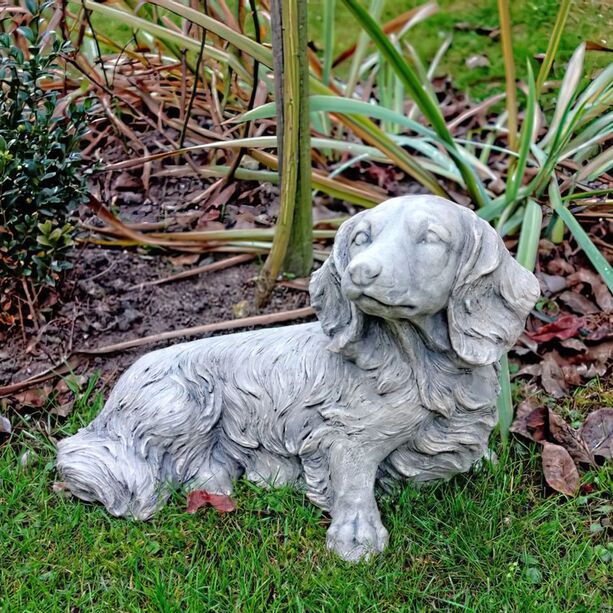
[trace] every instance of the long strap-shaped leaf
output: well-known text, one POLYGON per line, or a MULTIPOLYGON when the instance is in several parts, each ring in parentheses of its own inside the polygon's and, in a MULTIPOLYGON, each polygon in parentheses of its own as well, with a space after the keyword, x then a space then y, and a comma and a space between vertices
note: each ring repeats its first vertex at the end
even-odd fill
POLYGON ((514 203, 523 178, 531 145, 533 144, 533 130, 536 112, 536 99, 534 77, 530 62, 527 62, 528 80, 529 89, 525 117, 521 129, 519 149, 519 156, 511 172, 507 183, 506 202, 510 204, 514 203))
POLYGON ((550 202, 553 209, 560 217, 568 228, 581 248, 605 282, 610 291, 613 293, 613 270, 611 266, 591 240, 588 235, 573 215, 563 204, 558 186, 556 177, 554 176, 549 185, 549 190, 550 202))
POLYGON ((510 17, 509 0, 498 0, 498 10, 500 25, 500 35, 502 46, 505 75, 506 106, 507 110, 508 145, 511 150, 515 151, 517 147, 517 137, 518 117, 516 89, 516 75, 512 41, 512 30, 510 17))
POLYGON ((355 0, 343 0, 344 3, 357 19, 364 30, 367 31, 381 53, 389 63, 415 101, 423 115, 428 119, 439 136, 448 145, 450 153, 463 177, 474 201, 480 207, 488 203, 489 199, 477 175, 466 162, 457 148, 452 136, 448 129, 437 102, 428 94, 427 90, 411 67, 403 58, 379 26, 362 6, 355 0))
MULTIPOLYGON (((339 96, 331 96, 315 95, 310 97, 310 112, 317 112, 322 111, 343 114, 363 115, 390 122, 397 123, 411 130, 420 135, 440 142, 439 138, 432 129, 421 124, 384 106, 355 99, 350 99, 339 96)), ((269 102, 253 109, 237 117, 233 121, 237 123, 274 117, 276 107, 275 102, 269 102)))
MULTIPOLYGON (((201 43, 195 39, 160 25, 151 22, 124 10, 89 0, 82 0, 85 8, 99 14, 116 23, 124 23, 136 29, 141 29, 151 34, 161 40, 195 52, 199 52, 201 43)), ((205 49, 205 54, 213 59, 230 64, 240 77, 248 81, 251 79, 251 75, 235 57, 211 45, 206 44, 205 49)))
MULTIPOLYGON (((374 123, 365 117, 352 117, 342 116, 340 120, 362 138, 382 151, 397 165, 433 193, 444 197, 448 195, 435 179, 434 175, 422 167, 401 147, 397 145, 374 123)), ((235 46, 269 68, 274 68, 271 50, 213 18, 173 0, 150 0, 152 4, 156 4, 173 12, 204 28, 235 46)), ((176 38, 173 31, 164 32, 163 28, 156 26, 127 13, 97 3, 92 0, 84 0, 87 9, 108 14, 112 11, 131 18, 132 25, 142 28, 161 38, 176 38)), ((334 95, 334 92, 319 81, 311 77, 310 84, 312 91, 324 95, 334 95)), ((194 40, 194 47, 200 48, 194 40)), ((187 42, 189 37, 183 37, 187 42)))
POLYGON ((539 95, 550 71, 557 53, 566 21, 568 16, 571 4, 571 0, 562 0, 558 12, 553 30, 550 37, 545 57, 541 65, 537 79, 536 86, 536 95, 539 95))
POLYGON ((541 206, 531 199, 528 199, 526 205, 522 223, 516 257, 517 261, 528 270, 534 271, 535 266, 538 253, 539 242, 541 233, 542 217, 542 211, 541 206))

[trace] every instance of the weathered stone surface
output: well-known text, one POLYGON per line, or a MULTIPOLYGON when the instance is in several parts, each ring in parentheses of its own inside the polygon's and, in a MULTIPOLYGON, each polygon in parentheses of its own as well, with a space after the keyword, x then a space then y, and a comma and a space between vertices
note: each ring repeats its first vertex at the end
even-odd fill
POLYGON ((539 294, 538 280, 514 260, 495 231, 471 211, 435 196, 409 196, 392 199, 345 222, 338 232, 332 255, 312 277, 310 291, 320 322, 204 339, 152 352, 137 361, 120 379, 99 416, 88 426, 59 444, 58 466, 71 493, 85 500, 102 502, 111 514, 147 519, 166 502, 169 484, 185 484, 188 489, 230 495, 233 481, 242 475, 267 486, 293 482, 305 487, 310 499, 332 515, 327 545, 352 562, 384 549, 388 538, 373 495, 377 478, 385 485, 398 478, 425 481, 464 472, 487 452, 488 437, 496 422, 497 361, 514 344, 539 294))

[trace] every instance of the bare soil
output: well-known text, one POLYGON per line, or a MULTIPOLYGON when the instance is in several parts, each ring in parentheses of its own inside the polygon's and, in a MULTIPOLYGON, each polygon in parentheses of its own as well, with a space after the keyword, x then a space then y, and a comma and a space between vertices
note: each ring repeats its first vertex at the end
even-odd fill
MULTIPOLYGON (((37 331, 30 325, 24 327, 16 325, 4 333, 4 339, 0 338, 0 386, 22 380, 52 367, 76 349, 89 349, 187 327, 303 307, 308 304, 308 292, 277 286, 267 307, 255 311, 255 280, 262 262, 258 259, 226 269, 160 285, 137 287, 142 284, 227 257, 232 254, 222 254, 197 256, 153 253, 142 249, 113 249, 89 244, 76 249, 71 257, 73 265, 57 295, 53 295, 53 316, 37 331)), ((154 182, 146 195, 138 178, 123 174, 111 188, 111 201, 125 223, 157 222, 179 208, 204 188, 199 180, 166 178, 154 182)), ((260 195, 256 204, 230 205, 226 207, 223 224, 218 221, 199 223, 198 228, 236 227, 243 218, 256 219, 263 227, 273 223, 272 215, 278 199, 275 187, 256 188, 260 195)), ((159 343, 89 360, 85 367, 89 371, 100 369, 105 379, 113 379, 140 355, 165 343, 159 343)), ((202 217, 219 218, 219 211, 209 208, 202 211, 202 217)), ((81 219, 93 224, 98 223, 90 212, 82 211, 81 219)), ((254 189, 254 184, 237 186, 238 193, 254 189)))

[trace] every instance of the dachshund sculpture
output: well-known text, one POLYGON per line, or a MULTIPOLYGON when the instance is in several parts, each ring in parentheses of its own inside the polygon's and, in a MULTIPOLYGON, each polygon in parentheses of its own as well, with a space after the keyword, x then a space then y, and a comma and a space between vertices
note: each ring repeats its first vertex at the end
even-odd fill
POLYGON ((309 291, 318 322, 202 339, 145 354, 122 376, 95 421, 59 444, 57 465, 69 490, 82 500, 102 502, 112 515, 148 519, 166 502, 171 484, 229 496, 234 480, 244 474, 248 479, 271 486, 295 482, 305 488, 309 498, 332 516, 326 543, 343 558, 353 562, 385 549, 388 537, 375 500, 375 483, 401 478, 421 482, 465 472, 487 452, 488 437, 497 422, 498 360, 516 342, 539 295, 538 280, 511 257, 497 233, 470 210, 434 196, 410 196, 391 199, 346 221, 339 229, 331 256, 313 276, 309 291))

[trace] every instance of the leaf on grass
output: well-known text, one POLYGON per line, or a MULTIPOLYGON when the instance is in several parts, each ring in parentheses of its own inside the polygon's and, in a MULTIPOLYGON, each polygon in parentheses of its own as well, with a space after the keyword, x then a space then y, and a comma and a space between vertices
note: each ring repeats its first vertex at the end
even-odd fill
POLYGON ((465 64, 470 70, 477 68, 490 66, 490 61, 486 55, 479 55, 475 54, 466 59, 465 64))
POLYGON ((19 405, 37 408, 42 407, 47 401, 52 391, 51 385, 46 385, 39 388, 33 388, 13 395, 13 397, 19 405))
POLYGON ((526 417, 526 427, 533 441, 545 444, 548 432, 548 409, 544 406, 539 406, 526 417))
POLYGON ((584 318, 580 318, 573 315, 564 315, 553 322, 542 326, 533 332, 527 332, 526 334, 535 341, 541 343, 550 341, 555 338, 563 340, 576 336, 585 323, 584 318))
POLYGON ((519 434, 536 442, 544 441, 544 433, 545 416, 543 413, 547 409, 543 406, 536 407, 534 398, 528 398, 520 403, 516 410, 516 416, 514 421, 510 428, 511 433, 519 434))
POLYGON ((232 498, 226 495, 213 494, 203 490, 196 490, 189 493, 187 499, 187 512, 192 514, 202 507, 205 507, 209 505, 219 512, 232 512, 237 508, 232 498))
POLYGON ((541 364, 541 382, 543 387, 549 394, 555 398, 560 398, 567 394, 568 390, 563 371, 556 358, 560 356, 555 352, 550 352, 545 355, 541 364))
POLYGON ((553 438, 558 443, 566 449, 576 463, 582 463, 594 465, 595 461, 591 451, 579 432, 570 426, 566 421, 556 414, 549 410, 548 419, 549 417, 549 429, 553 438))
POLYGON ((515 420, 511 426, 510 431, 523 436, 539 444, 545 444, 549 435, 549 411, 547 407, 543 405, 535 407, 532 400, 528 400, 523 402, 518 406, 515 420))
POLYGON ((545 443, 542 455, 543 472, 548 485, 557 491, 569 496, 575 496, 579 488, 580 479, 579 474, 571 456, 565 448, 559 445, 545 443))
POLYGON ((613 458, 613 408, 603 408, 589 414, 580 431, 581 436, 593 454, 607 458, 613 458))
POLYGON ((56 415, 64 418, 68 416, 73 412, 74 406, 74 401, 70 401, 63 403, 50 409, 50 414, 56 415))
POLYGON ((586 50, 590 51, 613 52, 613 49, 605 46, 596 41, 588 40, 585 42, 586 46, 586 50))
POLYGON ((56 494, 63 497, 71 497, 72 493, 65 482, 54 482, 52 486, 52 491, 56 494))
POLYGON ((552 443, 556 443, 565 448, 576 463, 595 464, 594 458, 589 446, 583 439, 580 432, 574 429, 565 421, 551 410, 544 406, 534 407, 534 401, 530 399, 518 405, 515 422, 511 426, 510 431, 523 436, 535 442, 546 446, 552 443))

